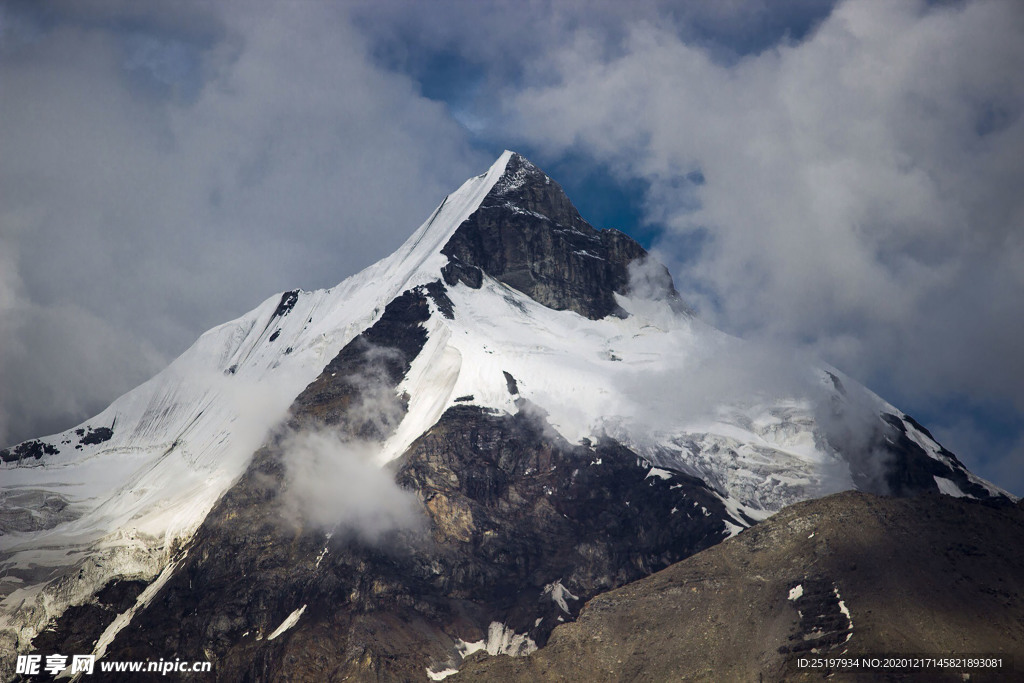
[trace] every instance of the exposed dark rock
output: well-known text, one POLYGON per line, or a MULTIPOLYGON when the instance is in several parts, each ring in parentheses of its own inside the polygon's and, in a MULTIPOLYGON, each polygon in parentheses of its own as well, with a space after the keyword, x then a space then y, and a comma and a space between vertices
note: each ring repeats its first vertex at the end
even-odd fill
MULTIPOLYGON (((645 250, 631 238, 616 230, 596 230, 583 219, 558 184, 521 156, 513 154, 504 173, 478 208, 456 231, 441 252, 450 258, 442 273, 447 284, 452 285, 459 282, 478 289, 482 284, 481 271, 526 294, 543 305, 559 310, 571 310, 593 319, 624 314, 614 300, 614 292, 626 293, 629 283, 629 263, 646 256, 645 250)), ((668 281, 672 296, 677 297, 669 276, 668 281)))
POLYGON ((292 411, 291 428, 298 429, 312 425, 335 426, 343 433, 353 437, 368 439, 381 438, 395 426, 405 414, 406 406, 403 397, 396 397, 394 391, 428 338, 423 323, 429 319, 430 311, 425 293, 418 290, 406 292, 389 303, 378 322, 347 344, 316 379, 295 400, 292 411))
MULTIPOLYGON (((724 509, 703 483, 675 472, 666 479, 649 475, 649 466, 632 452, 611 440, 603 440, 593 449, 571 445, 558 438, 539 419, 524 411, 514 416, 489 415, 477 407, 451 408, 433 429, 416 442, 402 461, 397 476, 399 483, 418 494, 430 514, 435 542, 451 545, 466 573, 453 575, 459 589, 484 601, 496 592, 515 602, 517 593, 542 592, 544 586, 559 579, 576 594, 589 595, 644 574, 674 555, 683 557, 722 538, 724 509), (713 511, 705 517, 700 506, 713 511)), ((506 618, 509 625, 542 643, 553 623, 534 628, 537 615, 528 602, 526 610, 521 605, 506 618)))
POLYGON ((1013 504, 934 496, 899 499, 847 492, 791 506, 743 533, 642 580, 594 598, 585 605, 577 621, 556 628, 546 647, 525 658, 491 657, 466 661, 456 680, 479 681, 788 681, 837 680, 962 681, 966 672, 972 681, 1020 680, 1019 662, 1024 661, 1024 550, 1018 540, 1024 536, 1024 509, 1013 504), (824 657, 915 654, 934 657, 979 654, 1000 654, 1008 665, 999 671, 964 668, 874 671, 797 668, 798 657, 824 657), (800 597, 791 592, 798 584, 804 591, 800 597), (813 653, 802 646, 813 643, 813 653))
POLYGON ((299 290, 291 290, 293 291, 284 292, 279 303, 271 317, 283 317, 289 313, 297 302, 299 295, 299 290))
POLYGON ((87 432, 81 436, 80 443, 83 445, 94 445, 105 442, 111 439, 113 435, 113 429, 106 427, 95 428, 89 427, 87 432))
POLYGON ((517 381, 515 379, 511 374, 506 371, 502 371, 505 378, 509 394, 514 396, 519 394, 517 381))
POLYGON ((275 341, 280 337, 281 331, 279 328, 272 333, 268 339, 269 343, 275 341))
POLYGON ((933 436, 929 430, 912 417, 908 415, 903 415, 903 419, 908 423, 924 434, 930 439, 935 440, 934 436, 933 436))
POLYGON ((483 273, 478 267, 464 263, 456 257, 450 256, 447 264, 443 266, 441 272, 444 280, 449 286, 453 286, 460 282, 474 289, 478 289, 482 286, 483 278, 483 273))
POLYGON ((836 375, 831 372, 826 371, 826 373, 830 379, 834 387, 841 395, 846 396, 846 390, 842 382, 836 375))
POLYGON ((837 586, 832 580, 820 577, 809 577, 795 581, 789 592, 791 605, 798 611, 799 623, 795 632, 789 636, 789 644, 778 647, 779 654, 817 652, 846 642, 848 636, 852 633, 851 620, 844 614, 837 586), (794 596, 794 591, 799 591, 799 597, 794 596))
POLYGON ((31 458, 35 459, 39 459, 46 455, 55 455, 60 452, 58 448, 50 443, 39 440, 29 440, 13 447, 0 450, 0 460, 7 462, 12 462, 19 461, 31 458))
POLYGON ((109 583, 95 595, 90 602, 69 608, 33 640, 33 649, 37 652, 46 655, 61 653, 69 655, 73 653, 83 654, 92 652, 96 642, 108 625, 120 614, 130 608, 147 585, 147 582, 135 580, 116 580, 109 583))
POLYGON ((447 291, 443 283, 439 281, 434 281, 427 284, 425 287, 428 294, 444 317, 448 319, 454 319, 454 304, 448 296, 447 291))
MULTIPOLYGON (((889 413, 882 413, 882 419, 891 427, 883 450, 889 455, 890 462, 885 463, 885 479, 891 494, 900 496, 917 495, 923 493, 940 493, 934 476, 951 480, 964 492, 982 499, 992 497, 991 493, 984 487, 971 481, 967 475, 967 471, 956 457, 943 447, 939 452, 953 462, 952 467, 932 457, 919 445, 908 436, 906 426, 901 418, 889 413)), ((907 421, 916 426, 918 424, 907 417, 907 421)))

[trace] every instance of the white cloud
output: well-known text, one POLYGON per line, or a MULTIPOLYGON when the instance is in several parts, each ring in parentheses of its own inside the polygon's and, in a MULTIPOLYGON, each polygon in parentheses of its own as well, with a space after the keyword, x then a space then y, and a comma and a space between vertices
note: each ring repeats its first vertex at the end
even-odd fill
MULTIPOLYGON (((1024 362, 1017 348, 1024 329, 1024 160, 1024 82, 1019 77, 1024 64, 1024 14, 1016 2, 993 0, 930 7, 920 3, 851 0, 840 5, 810 36, 727 64, 653 23, 633 23, 621 54, 610 56, 584 32, 544 59, 552 70, 553 84, 521 89, 508 111, 523 138, 552 152, 581 147, 627 176, 651 182, 647 210, 679 235, 703 229, 711 237, 699 259, 683 271, 683 286, 701 287, 711 295, 697 301, 711 321, 746 336, 763 335, 811 346, 821 355, 900 400, 941 392, 1010 400, 1024 410, 1024 362), (687 174, 699 170, 707 181, 694 189, 700 208, 680 211, 679 187, 687 174)), ((675 242, 670 235, 662 246, 669 252, 675 242)))
POLYGON ((422 98, 409 78, 382 70, 370 61, 365 40, 351 27, 347 5, 263 3, 153 6, 141 13, 133 3, 55 4, 36 18, 31 5, 6 8, 0 18, 0 191, 5 199, 0 211, 0 324, 2 328, 0 414, 7 418, 5 441, 35 436, 57 411, 73 422, 95 412, 186 347, 204 329, 238 315, 276 290, 330 286, 395 249, 452 187, 488 163, 469 148, 465 134, 440 105, 422 98), (46 408, 48 397, 75 387, 73 400, 46 408), (98 383, 89 368, 120 368, 98 383), (55 372, 23 372, 26 364, 55 372), (87 334, 110 343, 84 341, 87 334))
MULTIPOLYGON (((23 367, 111 367, 116 360, 137 373, 80 383, 73 399, 94 412, 208 327, 243 311, 274 290, 329 285, 394 248, 448 190, 486 165, 451 112, 474 124, 474 139, 509 147, 512 135, 545 158, 580 149, 625 177, 648 181, 647 217, 669 227, 661 252, 692 248, 694 230, 708 234, 699 258, 677 251, 676 278, 705 316, 726 330, 809 347, 902 405, 955 394, 1024 404, 1024 357, 1016 350, 1024 330, 1023 123, 1024 14, 1013 0, 943 3, 849 0, 830 13, 825 2, 745 0, 701 5, 654 1, 596 6, 592 3, 440 3, 141 5, 114 0, 51 3, 44 21, 0 7, 0 188, 6 200, 0 210, 0 380, 23 367), (472 66, 444 106, 420 96, 446 76, 436 56, 452 56, 472 66), (110 347, 83 349, 62 312, 73 308, 106 328, 110 347), (53 321, 43 344, 13 312, 20 318, 53 321), (693 186, 697 169, 707 182, 693 186)), ((17 374, 46 396, 69 381, 44 372, 17 374)), ((7 433, 36 434, 31 417, 20 415, 7 433)), ((0 426, 16 399, 0 394, 0 426)))
POLYGON ((380 445, 366 441, 341 439, 339 433, 325 430, 290 433, 281 445, 286 472, 283 500, 283 512, 291 521, 311 524, 328 532, 352 533, 369 542, 377 542, 393 531, 421 530, 427 521, 416 495, 400 488, 395 482, 390 469, 382 469, 375 461, 380 445))

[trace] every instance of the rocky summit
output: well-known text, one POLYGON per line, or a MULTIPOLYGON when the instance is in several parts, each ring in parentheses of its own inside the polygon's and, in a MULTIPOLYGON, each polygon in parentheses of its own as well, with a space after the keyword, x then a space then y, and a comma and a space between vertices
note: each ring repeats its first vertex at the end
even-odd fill
MULTIPOLYGON (((0 453, 0 640, 3 678, 15 677, 15 654, 93 654, 101 662, 188 660, 213 664, 198 680, 439 680, 452 677, 656 680, 669 676, 783 679, 794 674, 789 655, 878 643, 886 607, 846 572, 856 563, 862 576, 887 574, 869 545, 920 527, 914 538, 967 538, 970 518, 1004 540, 1020 529, 1011 495, 974 475, 923 426, 834 368, 774 358, 700 322, 682 300, 666 270, 625 234, 588 225, 556 182, 520 155, 506 151, 488 171, 450 194, 397 252, 327 291, 288 291, 204 335, 168 368, 77 428, 14 446, 0 453), (674 626, 658 604, 676 574, 702 598, 673 596, 674 626), (846 514, 868 540, 834 558, 846 514), (781 523, 820 539, 804 545, 772 535, 781 523), (848 494, 802 503, 847 490, 910 498, 914 503, 848 494), (678 632, 688 609, 700 613, 700 631, 678 632), (880 509, 896 531, 870 526, 880 509), (751 647, 769 629, 768 650, 751 647)), ((982 590, 988 607, 1014 616, 1013 586, 989 578, 1020 563, 1012 553, 984 565, 985 578, 959 587, 963 600, 982 590)), ((904 640, 907 647, 956 649, 939 626, 904 640)), ((913 593, 906 609, 937 615, 949 606, 913 593)), ((1014 649, 1010 640, 993 639, 993 648, 1014 649)))

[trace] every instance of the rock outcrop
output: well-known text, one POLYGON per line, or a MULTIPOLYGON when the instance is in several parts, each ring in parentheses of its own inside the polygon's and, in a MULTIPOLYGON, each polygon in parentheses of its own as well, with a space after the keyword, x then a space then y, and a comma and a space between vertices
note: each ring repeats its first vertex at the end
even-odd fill
MULTIPOLYGON (((571 310, 593 319, 622 314, 613 293, 626 293, 630 283, 629 264, 646 257, 646 251, 630 237, 616 230, 597 230, 583 219, 558 184, 520 155, 513 154, 502 177, 476 211, 457 230, 441 252, 451 259, 443 272, 449 286, 459 282, 478 289, 482 281, 480 271, 526 294, 539 303, 557 310, 571 310)), ((660 265, 666 285, 666 295, 682 308, 667 271, 660 265)))
POLYGON ((547 647, 525 658, 493 657, 465 662, 456 681, 722 681, 898 680, 903 681, 1021 681, 1020 663, 1024 658, 1024 509, 1004 501, 994 502, 931 495, 900 499, 847 492, 792 506, 743 533, 649 577, 588 601, 576 622, 557 627, 547 647), (1003 667, 879 668, 798 667, 798 659, 887 655, 950 657, 987 654, 1003 660, 1003 667))

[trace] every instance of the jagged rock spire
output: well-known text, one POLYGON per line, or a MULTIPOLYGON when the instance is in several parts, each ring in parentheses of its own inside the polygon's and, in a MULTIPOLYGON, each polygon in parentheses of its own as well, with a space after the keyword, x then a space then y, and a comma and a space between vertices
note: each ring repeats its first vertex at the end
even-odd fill
MULTIPOLYGON (((613 293, 626 293, 629 283, 629 263, 646 257, 647 253, 637 242, 618 230, 597 230, 584 220, 559 185, 521 155, 512 153, 501 176, 473 214, 457 229, 441 252, 450 258, 442 273, 449 286, 459 282, 479 288, 484 273, 526 294, 543 305, 559 310, 571 310, 592 319, 622 314, 613 293)), ((674 288, 668 284, 671 295, 677 298, 674 288)), ((666 271, 667 282, 672 282, 666 271)))

